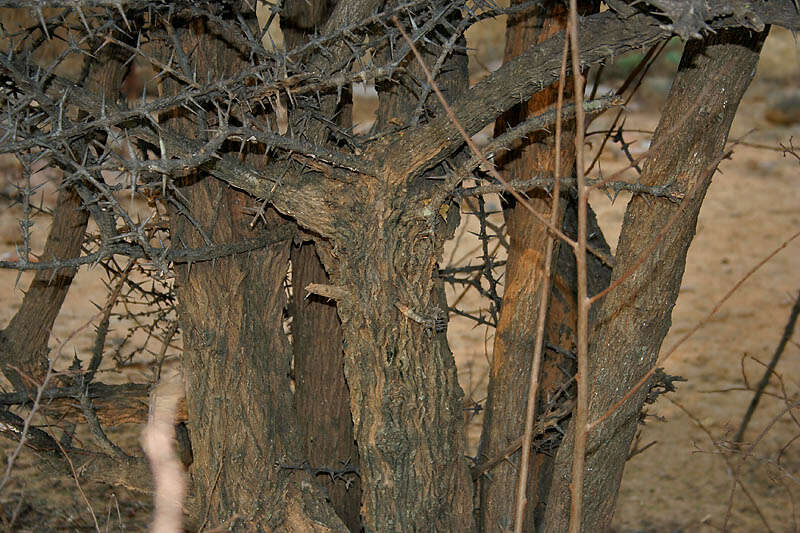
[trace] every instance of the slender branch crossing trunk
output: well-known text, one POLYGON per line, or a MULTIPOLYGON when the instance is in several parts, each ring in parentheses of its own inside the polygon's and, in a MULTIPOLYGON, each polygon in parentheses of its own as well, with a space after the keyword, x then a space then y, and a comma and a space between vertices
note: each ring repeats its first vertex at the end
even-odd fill
MULTIPOLYGON (((542 311, 548 314, 545 329, 545 348, 537 397, 537 416, 557 410, 569 401, 575 361, 566 354, 575 353, 576 307, 575 263, 571 248, 561 241, 556 244, 552 280, 544 279, 544 263, 548 232, 530 210, 509 196, 504 210, 509 236, 509 253, 502 309, 495 339, 484 425, 479 454, 480 461, 489 461, 502 454, 522 433, 535 340, 537 317, 542 311), (549 305, 543 310, 539 306, 544 283, 552 283, 549 305)), ((480 500, 480 528, 485 531, 512 528, 521 453, 516 451, 508 460, 499 464, 479 480, 480 500)), ((510 61, 531 46, 540 43, 566 27, 566 11, 556 3, 546 2, 531 10, 509 17, 506 33, 505 61, 510 61)), ((500 161, 507 180, 521 179, 538 174, 553 174, 555 166, 555 135, 543 132, 529 136, 500 161)), ((552 448, 558 444, 558 432, 553 428, 536 440, 541 450, 530 450, 534 455, 529 476, 524 531, 533 531, 543 515, 553 462, 552 448)), ((529 101, 514 107, 496 122, 495 136, 556 104, 558 93, 558 83, 533 96, 529 101)), ((562 174, 571 175, 574 168, 574 122, 568 122, 562 132, 560 155, 562 174)), ((565 194, 560 205, 558 218, 565 233, 574 239, 577 231, 574 198, 565 194)), ((529 205, 546 216, 552 208, 552 196, 541 190, 528 191, 529 205)), ((570 76, 564 86, 565 102, 570 100, 573 85, 570 76)), ((593 265, 599 279, 608 277, 603 265, 593 265)), ((608 251, 601 234, 598 230, 595 246, 608 251)), ((586 9, 593 9, 592 2, 586 2, 586 9)))
MULTIPOLYGON (((706 191, 723 151, 737 107, 754 74, 765 32, 736 29, 717 32, 706 39, 687 42, 679 70, 652 144, 655 149, 645 165, 641 182, 650 186, 676 182, 688 194, 681 207, 667 200, 634 197, 628 205, 618 246, 611 287, 622 280, 605 298, 599 310, 595 327, 590 335, 590 369, 593 387, 590 396, 590 424, 600 418, 627 393, 656 362, 662 342, 671 324, 671 312, 676 300, 685 266, 686 254, 695 232, 697 217, 706 191), (641 265, 636 266, 658 236, 660 240, 641 265)), ((646 384, 589 434, 585 470, 582 532, 606 531, 610 527, 623 470, 647 390, 646 384)), ((552 490, 549 495, 543 530, 549 532, 566 531, 570 505, 569 488, 571 473, 573 430, 557 454, 552 490)))

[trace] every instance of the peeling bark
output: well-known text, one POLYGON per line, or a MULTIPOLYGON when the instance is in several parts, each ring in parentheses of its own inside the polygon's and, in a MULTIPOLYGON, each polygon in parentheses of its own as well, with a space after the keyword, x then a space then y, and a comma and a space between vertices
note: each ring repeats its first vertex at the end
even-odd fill
MULTIPOLYGON (((510 198, 504 212, 509 235, 509 251, 502 307, 495 338, 483 431, 479 453, 480 461, 490 460, 500 454, 522 434, 536 332, 537 316, 548 309, 540 309, 540 294, 543 289, 545 252, 548 233, 539 220, 524 206, 510 198)), ((517 452, 479 479, 480 501, 480 527, 482 531, 510 530, 513 526, 515 495, 521 453, 517 452)), ((531 45, 541 42, 562 29, 566 23, 566 12, 560 6, 547 4, 509 18, 506 31, 505 62, 510 61, 531 45)), ((528 138, 499 162, 508 180, 519 179, 529 175, 552 173, 555 165, 553 136, 541 133, 528 138)), ((558 91, 557 83, 504 114, 495 124, 496 135, 556 103, 558 91)), ((535 511, 540 502, 539 493, 545 494, 542 482, 547 480, 548 455, 536 453, 531 465, 528 487, 528 504, 524 529, 533 531, 535 511)), ((574 365, 564 356, 547 350, 542 369, 542 380, 537 398, 538 413, 542 412, 543 398, 568 379, 558 368, 559 364, 568 371, 574 365)), ((562 132, 561 173, 569 173, 574 165, 574 142, 570 142, 573 128, 568 125, 562 132)), ((552 198, 545 191, 535 190, 528 193, 530 207, 547 216, 552 208, 552 198)), ((567 309, 566 324, 571 324, 564 339, 554 338, 548 330, 550 342, 570 352, 573 348, 574 318, 567 309)), ((567 286, 563 297, 554 293, 553 304, 559 309, 574 299, 572 288, 567 286)), ((565 89, 565 101, 569 100, 570 90, 565 89)), ((564 202, 559 206, 563 218, 564 202)))
MULTIPOLYGON (((495 339, 484 425, 479 454, 480 461, 489 461, 501 455, 523 432, 538 313, 546 312, 545 341, 552 348, 544 350, 537 401, 537 417, 569 399, 566 395, 557 396, 561 387, 569 390, 575 364, 566 354, 575 352, 576 316, 576 290, 575 261, 571 248, 563 242, 556 243, 552 280, 544 280, 544 263, 548 232, 530 210, 509 197, 505 212, 510 244, 502 309, 495 339), (546 281, 552 283, 549 305, 540 310, 540 294, 546 281)), ((512 528, 521 454, 519 450, 479 479, 481 527, 484 531, 512 528)), ((508 62, 531 46, 542 42, 566 26, 566 11, 556 3, 546 3, 532 10, 509 17, 505 57, 508 62)), ((508 180, 523 179, 527 176, 553 174, 555 165, 555 135, 543 132, 528 137, 500 161, 508 180)), ((552 446, 558 444, 539 438, 543 450, 530 450, 534 455, 528 480, 528 500, 524 530, 533 531, 543 515, 553 462, 552 446)), ((495 125, 496 135, 557 103, 558 87, 556 83, 503 115, 495 125)), ((564 124, 561 141, 561 174, 574 174, 574 120, 564 124)), ((566 235, 574 238, 577 232, 576 203, 570 194, 564 194, 559 207, 559 219, 566 235)), ((547 217, 552 208, 552 197, 541 189, 527 192, 530 205, 547 217)), ((603 266, 592 262, 593 271, 601 286, 608 277, 603 266)), ((566 82, 564 102, 568 102, 573 92, 571 77, 566 82)), ((608 249, 598 228, 595 246, 604 250, 608 249)), ((597 8, 588 1, 582 8, 589 10, 597 8)))

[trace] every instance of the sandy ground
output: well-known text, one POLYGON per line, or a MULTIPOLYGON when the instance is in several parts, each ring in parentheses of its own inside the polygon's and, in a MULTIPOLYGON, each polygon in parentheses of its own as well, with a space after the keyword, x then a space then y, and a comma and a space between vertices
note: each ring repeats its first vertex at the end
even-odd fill
MULTIPOLYGON (((753 452, 754 457, 739 468, 739 458, 720 453, 737 428, 753 393, 744 391, 744 377, 755 384, 774 351, 800 287, 800 243, 795 240, 753 275, 702 329, 678 348, 666 365, 666 371, 689 379, 674 394, 652 406, 639 443, 656 443, 630 461, 626 469, 614 528, 626 532, 716 531, 723 525, 735 471, 755 505, 737 488, 733 498, 730 531, 767 531, 756 509, 756 505, 773 531, 798 531, 800 492, 800 444, 789 442, 800 433, 800 426, 785 414, 772 425, 753 452)), ((697 236, 690 250, 680 296, 673 313, 673 327, 664 344, 665 350, 704 317, 738 280, 800 228, 800 163, 778 151, 739 145, 732 161, 724 162, 712 185, 700 215, 697 236)), ((94 522, 82 495, 71 479, 56 479, 34 468, 32 456, 22 453, 0 498, 0 507, 7 520, 19 502, 20 522, 34 529, 93 530, 94 522), (43 519, 35 529, 25 517, 43 519)), ((800 86, 800 60, 791 36, 782 32, 770 37, 757 77, 741 106, 730 136, 774 148, 794 137, 800 145, 800 124, 778 126, 765 120, 770 100, 780 90, 800 86)), ((466 394, 479 401, 485 397, 486 369, 491 356, 492 332, 455 319, 448 330, 466 394)), ((55 325, 53 345, 87 322, 105 296, 104 277, 99 268, 82 270, 55 325)), ((102 530, 139 530, 151 507, 124 492, 93 485, 85 490, 102 530)), ((643 97, 630 105, 628 129, 654 129, 669 80, 662 77, 643 87, 643 97)), ((31 276, 3 270, 0 274, 0 326, 5 326, 18 307, 31 276)), ((503 49, 495 31, 503 25, 496 22, 492 28, 472 35, 471 44, 479 49, 472 64, 473 74, 496 62, 503 49)), ((800 334, 795 333, 777 369, 791 398, 800 396, 800 334)), ((613 205, 603 196, 591 200, 609 241, 615 243, 627 200, 622 194, 613 205)), ((20 233, 16 220, 21 210, 4 206, 0 214, 0 257, 13 258, 20 233)), ((783 408, 783 401, 764 397, 745 439, 753 441, 783 408)), ((91 327, 63 346, 64 357, 88 354, 93 340, 91 327)), ((625 166, 624 156, 613 148, 601 159, 604 173, 625 166)), ((127 427, 111 435, 133 449, 137 440, 137 428, 127 427)), ((43 217, 33 230, 33 250, 41 249, 47 228, 43 217)), ((464 240, 453 255, 467 260, 475 242, 464 240)), ((470 446, 476 447, 480 421, 478 417, 470 423, 470 446)), ((487 305, 469 294, 462 304, 473 309, 487 305)), ((129 375, 140 382, 152 379, 150 374, 129 368, 129 375)), ((125 332, 119 323, 109 342, 121 342, 125 332)), ((4 175, 12 176, 15 168, 4 160, 4 175)), ((44 191, 45 203, 53 201, 53 191, 44 191)), ((646 150, 646 141, 640 141, 633 150, 646 150)), ((774 380, 768 391, 778 393, 774 380)))
MULTIPOLYGON (((735 433, 753 393, 741 390, 746 380, 755 385, 765 370, 758 362, 768 363, 776 348, 800 288, 800 242, 795 240, 754 274, 693 337, 679 347, 665 366, 668 373, 684 376, 689 380, 671 398, 676 405, 662 399, 649 412, 665 422, 650 421, 642 430, 641 443, 658 442, 651 448, 632 459, 626 469, 616 522, 622 531, 703 531, 716 529, 724 523, 733 476, 723 455, 718 453, 735 433)), ((734 159, 723 163, 711 186, 699 217, 696 237, 689 252, 684 280, 673 315, 673 326, 661 350, 672 348, 679 338, 703 319, 740 279, 800 229, 800 166, 795 158, 742 145, 735 148, 734 159)), ((740 487, 734 495, 730 529, 738 531, 764 531, 768 526, 759 519, 755 507, 759 508, 774 531, 798 531, 800 449, 790 441, 800 433, 800 425, 784 414, 764 436, 752 453, 761 459, 747 461, 741 469, 741 480, 755 502, 748 501, 740 487), (781 469, 770 465, 782 449, 781 469)), ((799 127, 778 127, 763 120, 770 95, 784 88, 786 79, 775 79, 770 55, 744 99, 730 136, 773 147, 800 133, 799 127)), ((797 378, 800 367, 800 336, 796 331, 777 368, 791 400, 797 401, 800 390, 797 378)), ((753 442, 785 405, 781 400, 764 398, 744 439, 753 442)), ((623 207, 596 203, 601 222, 610 236, 617 234, 623 207)), ((787 70, 797 71, 797 51, 783 56, 787 70)), ((734 471, 739 467, 739 456, 730 455, 734 471)), ((774 378, 768 391, 779 393, 774 378)), ((640 117, 644 123, 653 118, 640 117)))

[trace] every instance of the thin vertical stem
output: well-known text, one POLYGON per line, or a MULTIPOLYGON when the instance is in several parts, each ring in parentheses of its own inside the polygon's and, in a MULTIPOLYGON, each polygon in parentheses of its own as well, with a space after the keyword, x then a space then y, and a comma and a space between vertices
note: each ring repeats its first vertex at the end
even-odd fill
POLYGON ((800 315, 800 292, 799 292, 788 321, 785 327, 784 333, 773 356, 756 388, 756 391, 750 403, 738 430, 734 438, 734 443, 741 443, 748 425, 759 403, 761 397, 770 380, 780 358, 787 344, 792 337, 795 325, 800 315))
MULTIPOLYGON (((527 502, 527 489, 536 407, 543 348, 544 330, 545 329, 551 280, 551 270, 555 239, 552 234, 548 234, 544 264, 544 272, 539 304, 539 313, 537 319, 536 339, 532 365, 529 378, 528 398, 526 408, 525 428, 521 448, 521 461, 516 494, 515 521, 514 533, 522 533, 524 522, 525 509, 527 502)), ((565 38, 557 103, 554 155, 555 159, 554 170, 554 186, 552 194, 551 216, 550 225, 557 227, 559 218, 562 118, 561 111, 563 107, 564 88, 566 80, 566 72, 569 38, 565 38)))
POLYGON ((577 0, 570 0, 569 21, 569 28, 576 109, 576 176, 578 192, 578 233, 576 254, 577 276, 577 302, 578 306, 577 331, 577 398, 574 424, 575 428, 575 441, 573 453, 570 518, 570 533, 577 533, 581 530, 582 514, 584 469, 587 435, 588 409, 588 312, 590 303, 587 297, 587 266, 586 261, 587 239, 587 193, 584 171, 584 153, 585 115, 583 111, 583 79, 580 66, 577 13, 577 0))

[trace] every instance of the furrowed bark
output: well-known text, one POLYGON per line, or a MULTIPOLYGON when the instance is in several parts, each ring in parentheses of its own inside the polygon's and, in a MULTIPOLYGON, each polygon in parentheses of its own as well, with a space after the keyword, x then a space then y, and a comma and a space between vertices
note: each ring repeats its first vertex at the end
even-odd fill
MULTIPOLYGON (((184 339, 183 361, 189 429, 194 459, 190 471, 199 508, 204 509, 202 525, 263 530, 312 531, 347 531, 309 474, 297 468, 304 464, 301 433, 298 429, 289 380, 291 349, 283 330, 284 284, 289 258, 289 242, 283 241, 260 249, 207 262, 179 266, 176 270, 180 317, 184 339)), ((252 215, 245 214, 246 208, 256 204, 252 198, 201 172, 181 189, 191 213, 215 243, 234 242, 280 229, 286 222, 269 210, 261 223, 251 228, 252 215)), ((191 58, 203 79, 229 75, 242 61, 238 51, 225 42, 223 36, 209 33, 200 19, 175 28, 185 50, 195 50, 191 58)), ((172 213, 172 241, 188 248, 205 244, 201 234, 186 217, 172 213)), ((203 135, 178 118, 165 124, 187 134, 203 135)), ((259 165, 259 156, 253 153, 254 165, 259 165)))
MULTIPOLYGON (((294 289, 292 309, 292 347, 294 355, 295 399, 299 426, 304 436, 304 453, 311 466, 340 470, 359 468, 358 453, 353 434, 353 424, 350 412, 350 394, 345 380, 341 328, 335 302, 319 296, 306 294, 305 287, 311 283, 329 284, 330 280, 312 243, 305 243, 291 250, 292 280, 294 289)), ((326 489, 332 505, 349 529, 356 532, 360 530, 361 481, 357 475, 349 473, 338 479, 325 475, 317 476, 317 482, 326 489)))
MULTIPOLYGON (((296 426, 289 381, 290 347, 282 329, 284 298, 283 284, 289 257, 288 242, 250 253, 179 268, 177 293, 180 303, 180 315, 184 337, 184 372, 189 429, 194 460, 190 470, 201 509, 205 509, 209 525, 268 529, 310 527, 317 521, 333 530, 345 530, 305 472, 294 472, 280 468, 303 464, 301 436, 296 426)), ((250 198, 213 179, 205 179, 185 191, 196 219, 206 222, 216 217, 216 225, 207 228, 215 240, 236 239, 249 229, 249 219, 240 211, 250 198)), ((175 223, 175 235, 184 242, 199 244, 202 240, 181 218, 175 223)))
POLYGON ((351 408, 359 448, 363 491, 362 514, 366 531, 470 531, 472 527, 472 487, 464 455, 463 394, 458 383, 455 365, 444 332, 436 332, 435 324, 420 321, 444 312, 441 282, 433 279, 438 251, 425 221, 398 218, 398 211, 385 209, 381 201, 365 212, 364 222, 374 221, 374 225, 363 226, 341 258, 342 266, 332 280, 349 294, 338 303, 345 339, 345 368, 351 395, 351 408))
MULTIPOLYGON (((664 231, 663 238, 640 266, 605 297, 590 338, 590 366, 593 388, 590 394, 590 423, 600 418, 656 363, 659 350, 671 323, 671 313, 678 294, 688 248, 694 235, 698 213, 707 188, 723 150, 738 105, 754 74, 765 32, 757 33, 744 29, 723 30, 705 39, 688 42, 678 72, 653 142, 660 149, 647 160, 640 182, 650 185, 664 184, 675 180, 686 192, 693 191, 680 206, 666 200, 634 197, 628 206, 618 246, 612 282, 622 278, 636 264, 655 238, 664 231), (685 117, 687 127, 678 132, 672 127, 685 117), (668 222, 679 211, 677 220, 667 229, 668 222)), ((647 389, 646 385, 589 434, 585 470, 582 532, 606 531, 610 527, 622 474, 647 389)), ((574 430, 557 453, 554 476, 542 531, 566 531, 570 504, 569 490, 574 430)))
MULTIPOLYGON (((444 239, 452 234, 458 211, 451 205, 446 221, 437 216, 435 221, 419 216, 436 181, 426 180, 410 183, 407 176, 387 167, 381 184, 353 195, 353 213, 347 217, 348 227, 334 251, 340 263, 331 278, 347 295, 337 302, 345 339, 345 369, 351 397, 351 408, 359 450, 363 492, 361 513, 366 531, 469 531, 473 529, 472 502, 473 492, 464 453, 465 441, 461 392, 453 358, 437 320, 446 322, 446 303, 442 281, 435 277, 444 239)), ((424 74, 411 53, 406 59, 404 78, 397 84, 378 85, 379 109, 374 132, 429 119, 430 108, 441 107, 430 92, 418 117, 413 116, 424 86, 424 74)), ((446 59, 436 81, 445 95, 459 94, 467 85, 466 56, 459 50, 446 59)), ((423 48, 422 53, 429 68, 435 63, 437 55, 423 48)))

